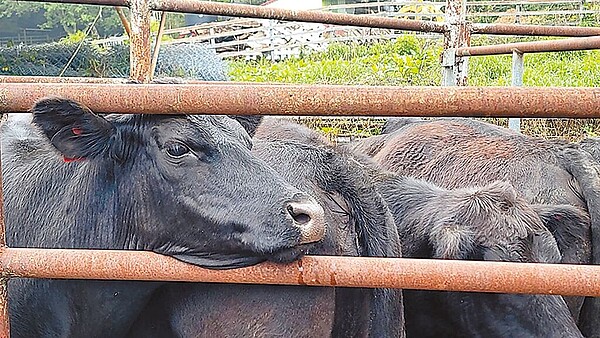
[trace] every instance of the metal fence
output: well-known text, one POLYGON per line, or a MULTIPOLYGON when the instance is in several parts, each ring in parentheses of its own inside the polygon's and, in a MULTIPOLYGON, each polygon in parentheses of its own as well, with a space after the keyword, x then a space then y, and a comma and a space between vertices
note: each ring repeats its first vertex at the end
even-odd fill
MULTIPOLYGON (((447 3, 446 23, 428 22, 310 11, 290 11, 270 8, 186 0, 136 0, 129 3, 124 0, 66 0, 62 2, 120 6, 130 5, 131 23, 130 78, 144 84, 123 84, 123 79, 33 78, 0 78, 0 111, 26 112, 40 96, 57 95, 78 100, 98 112, 183 114, 209 110, 212 114, 343 115, 433 116, 576 117, 600 117, 600 88, 575 88, 419 87, 311 86, 234 83, 223 82, 164 85, 147 84, 151 79, 150 10, 183 12, 324 23, 444 33, 445 51, 443 56, 444 84, 449 85, 463 84, 467 68, 466 55, 475 53, 476 49, 468 49, 470 34, 516 34, 577 36, 600 35, 600 29, 596 28, 489 25, 483 26, 470 25, 466 20, 465 1, 451 0, 447 3)), ((7 248, 5 244, 4 219, 0 217, 0 261, 2 272, 0 288, 0 336, 8 337, 7 281, 11 278, 26 277, 37 278, 208 281, 213 282, 404 288, 467 291, 556 294, 600 296, 600 266, 451 261, 394 258, 305 257, 298 263, 286 265, 267 264, 237 270, 211 271, 191 266, 148 252, 7 248)), ((600 48, 600 41, 595 38, 587 38, 580 48, 600 48)), ((552 42, 526 46, 528 52, 547 50, 552 42)), ((561 42, 564 51, 582 40, 566 39, 561 42)))
MULTIPOLYGON (((272 60, 279 60, 306 51, 320 51, 333 42, 369 42, 395 38, 404 33, 400 30, 364 27, 336 26, 315 23, 285 22, 274 20, 255 20, 243 18, 199 24, 194 26, 184 27, 165 30, 164 34, 174 38, 163 44, 192 43, 203 43, 216 50, 222 58, 243 56, 249 58, 265 56, 272 60)), ((467 1, 467 19, 474 23, 499 22, 527 23, 545 21, 553 24, 586 25, 597 26, 600 21, 600 10, 582 9, 600 7, 600 3, 595 0, 586 2, 575 0, 550 0, 540 1, 523 0, 519 1, 467 1), (555 10, 548 12, 548 6, 555 10), (488 9, 496 12, 487 12, 488 9)), ((342 13, 369 13, 368 15, 436 21, 443 18, 446 3, 442 1, 389 1, 387 2, 371 2, 330 6, 320 9, 342 13)), ((128 40, 126 36, 97 40, 93 42, 102 45, 121 44, 128 40)), ((432 37, 436 34, 420 34, 425 37, 432 37)))
MULTIPOLYGON (((129 45, 117 45, 106 48, 101 48, 89 43, 84 43, 80 45, 56 43, 42 45, 28 46, 0 47, 0 75, 29 76, 53 76, 111 78, 120 78, 127 77, 129 73, 129 45)), ((183 43, 161 46, 156 68, 156 76, 161 77, 176 77, 191 78, 201 80, 213 80, 226 78, 226 67, 214 50, 204 45, 183 43), (210 60, 210 62, 200 62, 203 60, 210 60)))
MULTIPOLYGON (((512 54, 512 72, 511 86, 523 86, 524 60, 524 53, 552 52, 561 51, 583 50, 596 49, 600 48, 600 36, 594 36, 592 37, 567 39, 563 40, 512 43, 488 46, 470 47, 462 47, 455 50, 456 57, 477 56, 508 54, 512 54)), ((509 118, 508 125, 510 129, 517 131, 521 131, 521 122, 520 118, 509 118)))

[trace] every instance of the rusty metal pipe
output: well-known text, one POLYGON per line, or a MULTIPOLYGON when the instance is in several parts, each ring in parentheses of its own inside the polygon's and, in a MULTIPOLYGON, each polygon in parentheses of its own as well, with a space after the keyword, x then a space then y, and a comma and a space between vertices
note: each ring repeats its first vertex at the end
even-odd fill
POLYGON ((130 0, 130 24, 131 34, 129 35, 130 43, 130 71, 129 78, 137 81, 141 83, 148 83, 151 78, 151 52, 150 37, 151 15, 151 10, 149 4, 149 0, 130 0))
MULTIPOLYGON (((446 25, 442 23, 379 17, 363 16, 315 11, 297 11, 257 6, 188 0, 155 0, 151 5, 152 9, 177 12, 220 15, 294 21, 315 22, 354 26, 395 29, 413 31, 423 31, 443 33, 448 30, 446 25)), ((594 27, 550 26, 504 24, 473 24, 471 34, 478 34, 549 36, 560 36, 571 37, 600 35, 600 28, 594 27)), ((47 2, 118 6, 129 6, 128 0, 53 0, 47 2)), ((23 0, 27 1, 39 1, 37 0, 23 0)))
POLYGON ((287 265, 268 263, 246 268, 230 270, 208 270, 183 263, 171 258, 148 252, 102 250, 34 249, 8 248, 1 253, 0 263, 5 275, 13 277, 73 279, 97 279, 186 281, 226 283, 273 284, 296 285, 360 287, 376 287, 460 291, 538 294, 551 294, 600 296, 600 266, 580 265, 434 260, 424 259, 311 256, 287 265))
POLYGON ((0 278, 0 338, 10 338, 10 325, 8 311, 8 292, 7 288, 8 278, 0 278))
POLYGON ((594 37, 572 38, 568 39, 543 41, 513 43, 485 46, 469 47, 459 48, 455 51, 457 56, 478 56, 487 55, 510 54, 514 52, 522 53, 550 52, 583 50, 600 49, 600 36, 596 36, 594 37))
POLYGON ((584 118, 600 117, 600 88, 569 88, 547 87, 540 88, 524 87, 520 88, 500 87, 420 87, 309 85, 230 84, 226 82, 215 82, 204 84, 85 84, 63 83, 7 83, 0 86, 0 112, 26 112, 40 98, 51 95, 70 98, 83 103, 98 113, 118 112, 124 113, 173 114, 299 115, 312 116, 318 115, 345 116, 359 115, 378 116, 410 116, 535 117, 584 118))
POLYGON ((412 31, 433 32, 442 33, 446 31, 446 24, 428 21, 357 15, 325 12, 321 11, 291 10, 261 6, 246 5, 192 0, 153 0, 151 5, 153 9, 173 12, 177 12, 232 16, 265 19, 272 19, 286 21, 299 21, 365 27, 394 29, 412 31))
POLYGON ((127 83, 129 79, 117 78, 105 78, 83 77, 62 77, 40 76, 0 76, 0 83, 96 83, 119 84, 127 83))
POLYGON ((442 65, 442 85, 447 86, 453 86, 457 85, 462 86, 466 85, 467 79, 468 58, 464 58, 456 57, 453 51, 457 48, 468 46, 470 45, 470 29, 466 21, 466 0, 446 0, 445 18, 448 25, 448 30, 444 35, 444 50, 441 61, 442 65))
POLYGON ((114 6, 115 9, 123 26, 124 30, 127 35, 127 36, 131 36, 131 29, 128 21, 123 11, 123 7, 114 6))
MULTIPOLYGON (((393 18, 334 13, 321 11, 291 10, 259 6, 190 0, 153 0, 150 5, 151 9, 159 11, 205 14, 277 20, 323 23, 341 25, 378 28, 399 29, 397 30, 432 32, 442 33, 446 31, 446 25, 442 23, 420 20, 410 20, 393 18)), ((47 2, 72 3, 117 6, 128 6, 128 0, 52 0, 47 2)), ((28 1, 40 1, 38 0, 24 0, 28 1)))
POLYGON ((600 35, 600 28, 596 27, 585 27, 563 26, 549 26, 529 25, 507 24, 471 24, 471 34, 483 34, 506 35, 542 36, 553 36, 576 37, 593 36, 600 35))

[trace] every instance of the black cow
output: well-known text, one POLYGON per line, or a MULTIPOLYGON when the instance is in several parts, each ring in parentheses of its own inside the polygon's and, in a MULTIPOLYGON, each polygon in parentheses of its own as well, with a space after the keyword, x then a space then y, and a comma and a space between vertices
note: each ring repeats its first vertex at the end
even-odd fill
MULTIPOLYGON (((556 263, 560 261, 560 253, 555 240, 534 209, 506 182, 495 182, 481 188, 443 189, 425 181, 389 174, 378 187, 392 210, 402 243, 402 249, 404 257, 523 262, 556 263)), ((406 332, 408 337, 583 337, 561 296, 523 295, 404 290, 406 332)), ((567 216, 574 219, 585 218, 584 214, 570 206, 537 206, 537 212, 551 219, 556 215, 567 216)))
MULTIPOLYGON (((600 188, 596 164, 589 154, 580 150, 578 146, 557 140, 543 140, 522 135, 507 129, 470 119, 442 119, 436 120, 392 119, 383 130, 387 133, 360 141, 352 147, 370 155, 385 168, 400 174, 424 179, 447 188, 465 187, 475 184, 487 184, 496 180, 509 181, 525 199, 532 203, 568 204, 588 212, 591 222, 583 221, 562 223, 557 221, 552 229, 562 252, 562 263, 600 263, 600 240, 598 240, 600 188)), ((600 309, 597 298, 585 299, 568 297, 567 302, 583 333, 589 336, 597 336, 600 332, 600 323, 597 319, 600 309)))
MULTIPOLYGON (((561 218, 560 226, 566 228, 568 223, 572 228, 588 221, 587 216, 577 209, 570 206, 529 206, 508 184, 500 182, 481 188, 446 190, 421 181, 399 177, 393 174, 384 172, 356 154, 345 154, 346 161, 354 164, 353 168, 369 174, 377 182, 376 186, 391 209, 398 227, 404 257, 424 257, 497 260, 531 262, 557 262, 560 256, 556 242, 550 233, 541 223, 552 229, 558 228, 557 218, 561 218), (448 250, 430 252, 432 245, 448 250), (433 229, 435 224, 449 227, 433 229), (517 231, 523 238, 513 236, 517 231), (472 248, 464 245, 468 243, 473 243, 472 248)), ((562 298, 547 296, 500 295, 457 293, 416 292, 405 290, 405 294, 411 297, 405 300, 407 333, 419 336, 501 336, 514 335, 553 336, 560 335, 577 337, 581 335, 562 298), (479 313, 463 306, 467 302, 487 307, 487 313, 479 313), (445 317, 434 319, 430 316, 432 309, 446 309, 445 317), (434 321, 439 325, 420 327, 415 323, 417 317, 429 324, 434 321), (412 297, 421 294, 428 295, 428 299, 422 302, 412 297), (536 306, 544 308, 538 311, 536 306)), ((285 120, 268 118, 263 121, 255 138, 295 141, 327 148, 327 140, 313 131, 285 120)))
MULTIPOLYGON (((559 225, 556 218, 561 218, 560 226, 574 228, 588 221, 587 216, 577 209, 570 206, 529 206, 509 184, 499 182, 480 188, 453 190, 445 190, 419 180, 409 179, 383 172, 358 154, 346 154, 347 161, 359 166, 361 171, 368 173, 375 180, 377 189, 382 194, 396 221, 402 245, 403 257, 415 257, 494 260, 530 262, 557 262, 560 256, 556 242, 542 222, 550 229, 556 229, 559 225), (433 245, 447 251, 429 251, 433 245), (433 229, 434 224, 448 226, 442 229, 433 229), (521 237, 513 238, 516 230, 521 237), (463 246, 468 243, 473 243, 473 247, 463 246)), ((405 309, 407 335, 426 336, 507 336, 511 335, 550 336, 581 336, 562 298, 551 296, 499 295, 472 293, 415 292, 406 290, 405 309), (488 307, 485 313, 480 313, 462 305, 467 303, 488 307), (447 310, 441 318, 430 317, 432 309, 447 310), (423 323, 434 325, 420 326, 414 321, 418 318, 423 323), (414 295, 428 295, 423 302, 414 295), (536 305, 544 309, 538 311, 536 305)), ((320 146, 327 144, 326 139, 313 131, 285 120, 268 118, 263 121, 255 137, 295 141, 320 146)))
MULTIPOLYGON (((293 337, 399 337, 404 336, 401 294, 400 290, 243 285, 189 284, 172 284, 164 287, 153 299, 130 334, 131 337, 245 337, 249 336, 266 337, 278 336, 293 337)), ((397 232, 390 213, 363 166, 348 155, 329 146, 317 138, 310 142, 299 142, 312 133, 294 133, 296 124, 286 131, 287 123, 278 123, 278 120, 266 119, 257 132, 252 151, 270 165, 294 186, 313 195, 324 207, 327 222, 330 226, 323 242, 312 244, 306 253, 326 255, 367 256, 400 257, 397 232), (288 131, 290 137, 282 137, 288 131)))
MULTIPOLYGON (((251 141, 238 122, 223 116, 108 115, 102 118, 74 101, 57 98, 48 98, 37 102, 33 109, 33 126, 24 119, 9 119, 2 127, 2 153, 8 245, 14 247, 118 249, 150 250, 201 266, 220 269, 247 266, 266 260, 288 262, 302 255, 308 243, 322 240, 325 230, 324 211, 315 200, 287 183, 270 167, 250 153, 251 141)), ((101 337, 123 336, 160 283, 15 279, 9 282, 9 295, 12 336, 17 337, 101 337)))

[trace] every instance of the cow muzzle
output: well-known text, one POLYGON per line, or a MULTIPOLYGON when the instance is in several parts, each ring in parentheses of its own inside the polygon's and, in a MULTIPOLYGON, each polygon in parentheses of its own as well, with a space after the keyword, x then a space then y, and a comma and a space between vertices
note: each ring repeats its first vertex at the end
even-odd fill
POLYGON ((288 203, 286 209, 293 221, 293 225, 299 229, 301 235, 300 240, 300 244, 305 244, 319 241, 325 236, 326 226, 325 217, 323 208, 315 202, 309 201, 303 202, 292 202, 288 203))

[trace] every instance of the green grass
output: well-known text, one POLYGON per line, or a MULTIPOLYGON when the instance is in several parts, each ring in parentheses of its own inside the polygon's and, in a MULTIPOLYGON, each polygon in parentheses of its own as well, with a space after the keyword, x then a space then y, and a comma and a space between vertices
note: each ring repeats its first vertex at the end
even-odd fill
MULTIPOLYGON (((326 51, 308 54, 278 62, 261 59, 254 61, 229 61, 229 73, 233 81, 268 82, 307 84, 389 85, 435 86, 441 83, 440 55, 442 50, 440 39, 420 39, 414 35, 406 35, 396 40, 374 43, 369 45, 353 44, 333 44, 326 51)), ((550 53, 533 53, 525 55, 524 85, 528 86, 589 87, 600 87, 600 50, 550 53)), ((525 119, 523 123, 524 132, 533 135, 547 137, 561 137, 574 140, 587 136, 600 136, 600 120, 525 119)), ((511 82, 511 56, 497 56, 471 57, 469 61, 468 84, 476 86, 508 86, 511 82)), ((346 134, 358 134, 363 136, 376 133, 381 124, 381 120, 375 120, 371 126, 361 120, 359 132, 345 121, 325 120, 308 122, 303 121, 333 137, 346 134)), ((473 38, 473 45, 484 45, 509 42, 508 38, 473 38)), ((494 119, 493 123, 506 124, 505 119, 494 119)))
POLYGON ((242 81, 294 83, 309 84, 353 84, 376 85, 436 85, 441 79, 441 72, 438 60, 440 50, 435 41, 421 40, 409 35, 394 41, 376 43, 371 45, 347 44, 333 44, 326 51, 308 54, 278 62, 273 62, 263 59, 248 62, 242 61, 233 61, 229 63, 231 80, 242 81))
MULTIPOLYGON (((229 61, 229 70, 232 80, 240 81, 294 83, 303 84, 353 84, 376 85, 438 85, 441 81, 441 67, 439 61, 441 50, 441 40, 420 39, 413 35, 406 35, 396 40, 376 43, 370 45, 350 44, 333 44, 326 51, 308 54, 278 62, 261 59, 254 61, 229 61)), ((600 50, 588 51, 525 54, 524 86, 600 86, 600 50)), ((469 85, 482 86, 505 86, 511 83, 511 56, 506 55, 498 56, 471 57, 469 61, 469 85)), ((478 39, 473 44, 488 44, 508 41, 506 39, 478 39)))

